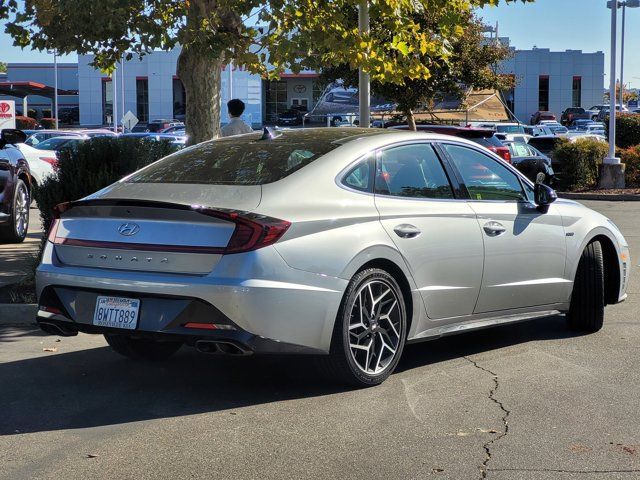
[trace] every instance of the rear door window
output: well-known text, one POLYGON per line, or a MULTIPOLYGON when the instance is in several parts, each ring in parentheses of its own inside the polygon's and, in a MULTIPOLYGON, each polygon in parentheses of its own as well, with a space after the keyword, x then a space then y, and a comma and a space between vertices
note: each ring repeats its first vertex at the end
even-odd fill
POLYGON ((426 143, 420 144, 406 145, 382 150, 377 158, 376 169, 375 190, 377 194, 387 195, 399 197, 440 199, 453 199, 454 195, 447 176, 432 146, 426 143))

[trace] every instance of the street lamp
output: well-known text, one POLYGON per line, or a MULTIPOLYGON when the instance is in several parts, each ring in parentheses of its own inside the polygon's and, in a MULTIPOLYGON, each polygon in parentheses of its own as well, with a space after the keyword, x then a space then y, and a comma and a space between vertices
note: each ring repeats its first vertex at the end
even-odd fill
POLYGON ((55 129, 58 129, 58 81, 57 58, 57 50, 53 49, 46 53, 53 54, 54 60, 54 108, 53 115, 55 119, 55 129))
POLYGON ((624 104, 624 60, 625 38, 625 26, 626 8, 636 8, 640 7, 640 0, 628 0, 624 1, 619 1, 618 5, 622 7, 622 19, 621 54, 621 61, 620 84, 620 97, 621 111, 624 104))

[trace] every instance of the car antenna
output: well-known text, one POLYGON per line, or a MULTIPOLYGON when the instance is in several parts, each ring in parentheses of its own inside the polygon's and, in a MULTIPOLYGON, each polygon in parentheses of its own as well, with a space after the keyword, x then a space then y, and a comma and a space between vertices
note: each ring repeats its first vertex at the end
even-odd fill
POLYGON ((272 129, 268 127, 264 127, 263 132, 263 134, 260 140, 272 140, 281 136, 282 136, 282 132, 277 132, 272 129))

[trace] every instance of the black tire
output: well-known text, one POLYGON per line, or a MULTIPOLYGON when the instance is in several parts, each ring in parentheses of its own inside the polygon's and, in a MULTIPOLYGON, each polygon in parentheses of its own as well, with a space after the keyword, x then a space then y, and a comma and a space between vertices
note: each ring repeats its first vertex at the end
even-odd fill
POLYGON ((18 179, 15 188, 13 201, 10 216, 10 220, 5 224, 0 226, 0 243, 20 243, 24 241, 28 232, 30 201, 30 192, 26 185, 22 180, 18 179), (25 201, 23 195, 26 196, 26 205, 21 204, 25 201))
POLYGON ((586 332, 596 332, 602 328, 604 319, 604 267, 602 250, 600 242, 594 241, 585 248, 580 259, 574 283, 569 312, 567 316, 570 328, 574 330, 586 332))
POLYGON ((126 335, 110 334, 104 334, 105 339, 111 348, 118 353, 128 358, 139 361, 162 361, 168 359, 179 350, 182 345, 180 342, 162 342, 146 339, 142 339, 132 338, 126 335))
MULTIPOLYGON (((365 387, 377 385, 386 380, 396 367, 401 357, 406 340, 407 330, 406 306, 402 291, 395 279, 386 271, 375 268, 370 268, 357 273, 350 282, 344 295, 336 320, 333 332, 330 352, 329 356, 321 359, 322 365, 326 374, 334 380, 354 386, 365 387), (385 359, 386 365, 383 370, 378 373, 367 373, 357 363, 350 346, 350 336, 355 334, 349 328, 352 318, 353 310, 359 294, 369 283, 388 287, 392 293, 389 297, 395 296, 397 307, 391 306, 388 313, 393 315, 397 322, 396 327, 384 320, 368 320, 368 327, 361 330, 363 335, 369 330, 369 337, 375 350, 377 338, 380 346, 379 338, 387 335, 386 340, 392 341, 397 338, 395 351, 389 359, 385 359), (397 333, 397 337, 394 332, 390 339, 387 332, 391 330, 392 326, 397 333)), ((385 296, 384 301, 380 300, 380 305, 389 305, 389 301, 385 296)), ((380 317, 382 306, 378 309, 377 316, 380 317)), ((380 350, 380 357, 384 349, 381 345, 380 350)))

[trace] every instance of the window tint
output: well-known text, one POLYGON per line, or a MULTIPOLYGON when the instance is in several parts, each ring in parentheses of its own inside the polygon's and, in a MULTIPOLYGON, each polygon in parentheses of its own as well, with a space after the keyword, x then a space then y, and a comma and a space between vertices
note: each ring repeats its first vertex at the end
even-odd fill
POLYGON ((472 200, 521 200, 525 199, 521 184, 517 176, 497 161, 475 150, 465 147, 448 144, 443 144, 444 148, 449 154, 462 177, 472 200))
POLYGON ((367 192, 371 192, 371 158, 369 155, 367 159, 362 161, 346 174, 343 180, 343 184, 354 189, 367 192))
POLYGON ((404 197, 446 199, 454 198, 450 184, 442 166, 432 146, 425 144, 416 144, 387 149, 381 152, 376 165, 376 178, 375 183, 376 193, 381 194, 404 197))
POLYGON ((302 168, 345 143, 368 135, 385 134, 377 129, 321 129, 296 130, 281 132, 275 138, 262 140, 263 132, 205 142, 183 150, 162 159, 132 175, 127 181, 134 183, 174 183, 197 184, 248 185, 260 185, 277 181, 302 168))

